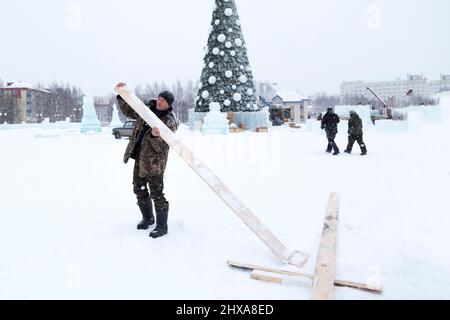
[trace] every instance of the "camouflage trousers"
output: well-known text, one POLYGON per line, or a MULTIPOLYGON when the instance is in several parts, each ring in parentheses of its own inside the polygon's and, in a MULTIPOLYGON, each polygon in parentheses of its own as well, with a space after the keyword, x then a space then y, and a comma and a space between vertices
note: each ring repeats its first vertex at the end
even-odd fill
POLYGON ((166 208, 169 204, 165 197, 163 192, 164 188, 164 175, 153 176, 144 178, 139 176, 139 161, 135 161, 135 165, 133 173, 133 189, 139 203, 146 202, 149 196, 153 201, 156 210, 161 210, 166 208))
POLYGON ((351 152, 356 141, 358 143, 363 153, 367 153, 367 148, 363 140, 363 136, 361 135, 351 135, 350 133, 348 141, 349 140, 347 148, 347 152, 351 152))

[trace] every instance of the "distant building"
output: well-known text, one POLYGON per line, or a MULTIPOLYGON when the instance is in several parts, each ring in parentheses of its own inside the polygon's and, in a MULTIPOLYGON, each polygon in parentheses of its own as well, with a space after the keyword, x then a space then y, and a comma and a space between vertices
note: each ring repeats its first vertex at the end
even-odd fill
POLYGON ((422 75, 408 75, 406 80, 385 81, 381 82, 345 81, 341 84, 341 94, 342 98, 349 96, 363 96, 368 99, 373 99, 373 95, 367 90, 367 86, 377 93, 381 98, 386 100, 392 97, 400 99, 406 96, 408 92, 412 92, 413 95, 428 97, 441 91, 450 90, 450 75, 441 75, 441 79, 436 81, 430 81, 422 75))
POLYGON ((272 98, 272 104, 276 107, 284 109, 284 120, 292 121, 296 123, 300 123, 305 122, 308 118, 308 110, 307 106, 309 101, 309 98, 304 97, 299 94, 295 92, 279 92, 272 98))
POLYGON ((42 88, 38 88, 28 84, 20 82, 6 82, 5 86, 0 88, 0 122, 19 123, 25 122, 30 123, 37 123, 43 121, 45 109, 49 102, 51 97, 51 91, 42 88))
POLYGON ((441 75, 440 78, 440 80, 430 81, 430 85, 432 89, 433 93, 439 93, 445 91, 450 91, 450 75, 441 75))

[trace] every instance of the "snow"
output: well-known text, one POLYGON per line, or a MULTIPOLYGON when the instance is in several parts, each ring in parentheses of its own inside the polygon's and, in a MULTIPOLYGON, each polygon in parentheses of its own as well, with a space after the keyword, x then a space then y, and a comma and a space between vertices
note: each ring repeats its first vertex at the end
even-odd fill
MULTIPOLYGON (((1 182, 0 267, 0 299, 310 299, 311 281, 307 279, 282 286, 250 280, 249 273, 227 267, 227 260, 281 268, 285 267, 175 153, 171 152, 165 179, 165 192, 171 204, 168 236, 157 240, 149 239, 148 233, 135 230, 140 218, 131 186, 133 163, 124 166, 122 159, 128 140, 115 140, 109 128, 98 134, 82 135, 78 125, 0 125, 0 150, 7 151, 0 161, 2 172, 1 182)), ((354 154, 335 157, 325 154, 326 139, 323 133, 291 129, 286 126, 273 128, 267 133, 246 132, 227 135, 205 135, 182 126, 177 134, 259 218, 289 249, 310 253, 310 260, 303 269, 290 269, 308 273, 314 272, 329 192, 340 192, 341 200, 337 245, 337 275, 339 279, 383 285, 382 296, 347 288, 335 288, 335 299, 450 299, 450 272, 448 194, 450 187, 450 101, 446 100, 441 123, 421 123, 421 130, 395 133, 368 130, 364 137, 370 152, 367 157, 360 157, 356 145, 354 154)), ((336 140, 342 149, 346 143, 346 132, 340 132, 336 140)))

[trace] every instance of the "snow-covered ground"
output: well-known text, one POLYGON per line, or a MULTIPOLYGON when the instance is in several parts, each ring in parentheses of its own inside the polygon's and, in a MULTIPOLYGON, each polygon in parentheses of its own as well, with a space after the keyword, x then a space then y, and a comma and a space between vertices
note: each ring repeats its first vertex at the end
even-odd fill
MULTIPOLYGON (((108 130, 96 135, 80 135, 77 127, 54 129, 33 126, 7 129, 0 126, 0 298, 51 299, 309 299, 312 281, 301 279, 283 286, 250 280, 247 272, 231 269, 226 264, 227 259, 282 268, 281 263, 213 193, 175 153, 171 153, 165 181, 167 197, 171 203, 168 237, 157 240, 150 239, 147 232, 137 232, 136 225, 140 217, 132 189, 132 163, 124 165, 121 159, 128 140, 116 141, 108 130)), ((314 272, 329 192, 341 193, 340 221, 338 229, 337 278, 363 282, 381 277, 385 293, 377 295, 346 288, 335 288, 336 299, 450 299, 450 212, 448 204, 450 185, 450 122, 424 125, 414 132, 384 133, 369 129, 365 136, 370 156, 360 157, 357 145, 353 155, 332 156, 325 153, 326 139, 322 134, 284 127, 272 129, 270 133, 240 133, 227 136, 203 136, 184 127, 178 133, 211 167, 239 197, 289 248, 305 251, 312 256, 303 271, 314 272)), ((336 141, 344 150, 347 135, 342 131, 336 141)))

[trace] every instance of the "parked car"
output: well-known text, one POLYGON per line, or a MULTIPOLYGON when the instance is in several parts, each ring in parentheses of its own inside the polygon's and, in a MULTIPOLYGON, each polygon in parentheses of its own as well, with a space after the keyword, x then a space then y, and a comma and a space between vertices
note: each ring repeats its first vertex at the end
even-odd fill
POLYGON ((112 134, 114 135, 116 139, 120 139, 124 137, 128 137, 129 138, 131 137, 135 127, 136 121, 132 120, 133 121, 127 121, 124 125, 124 126, 119 128, 115 128, 112 130, 112 134))

